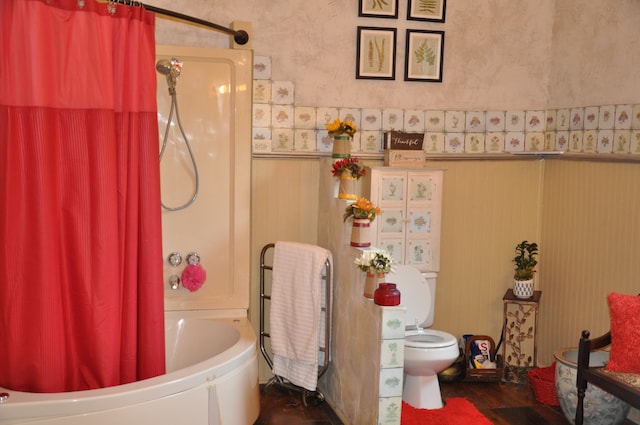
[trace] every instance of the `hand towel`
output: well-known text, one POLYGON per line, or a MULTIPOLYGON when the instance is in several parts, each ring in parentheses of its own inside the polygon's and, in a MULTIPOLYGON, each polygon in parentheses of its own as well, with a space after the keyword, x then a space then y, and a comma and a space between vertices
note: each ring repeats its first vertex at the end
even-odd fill
POLYGON ((273 373, 288 380, 293 384, 314 392, 317 386, 319 338, 321 320, 322 288, 322 272, 326 259, 332 260, 330 251, 320 247, 296 242, 276 242, 274 253, 270 310, 270 325, 271 347, 274 355, 273 373))

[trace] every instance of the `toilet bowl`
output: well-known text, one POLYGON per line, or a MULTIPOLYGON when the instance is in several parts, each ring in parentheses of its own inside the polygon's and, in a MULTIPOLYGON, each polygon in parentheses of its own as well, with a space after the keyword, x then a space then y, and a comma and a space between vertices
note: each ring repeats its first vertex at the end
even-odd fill
POLYGON ((452 365, 459 355, 458 342, 454 336, 446 332, 429 329, 433 322, 434 314, 436 273, 422 273, 412 266, 397 266, 395 270, 388 275, 388 281, 396 284, 401 293, 402 304, 406 309, 405 321, 407 328, 405 335, 403 400, 416 408, 437 409, 443 406, 437 374, 452 365))

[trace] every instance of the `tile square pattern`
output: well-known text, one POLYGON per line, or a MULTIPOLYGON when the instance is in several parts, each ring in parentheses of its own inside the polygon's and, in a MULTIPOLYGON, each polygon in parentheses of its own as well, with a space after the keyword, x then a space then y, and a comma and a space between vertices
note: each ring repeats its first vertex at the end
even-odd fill
POLYGON ((424 134, 423 150, 427 156, 500 154, 508 155, 515 152, 539 152, 558 151, 591 155, 595 158, 608 155, 640 155, 640 104, 602 105, 591 105, 545 110, 432 110, 389 108, 358 108, 339 106, 304 106, 295 104, 294 81, 271 81, 271 57, 256 56, 254 62, 252 138, 255 153, 282 153, 294 151, 302 153, 330 153, 333 139, 327 136, 326 125, 337 118, 353 121, 358 128, 352 142, 352 150, 355 154, 380 155, 383 151, 384 134, 390 130, 424 134))
POLYGON ((379 386, 378 401, 379 405, 378 416, 378 424, 400 425, 400 412, 402 401, 404 353, 405 321, 406 309, 400 305, 396 307, 380 307, 382 317, 381 322, 381 337, 379 386))

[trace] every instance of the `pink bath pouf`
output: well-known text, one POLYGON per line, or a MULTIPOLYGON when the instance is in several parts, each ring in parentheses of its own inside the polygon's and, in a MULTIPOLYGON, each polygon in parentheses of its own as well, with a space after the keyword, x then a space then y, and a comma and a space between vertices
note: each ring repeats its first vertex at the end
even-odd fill
POLYGON ((201 265, 192 265, 190 264, 186 266, 181 275, 182 286, 192 292, 193 292, 199 289, 203 284, 206 279, 206 273, 201 265))

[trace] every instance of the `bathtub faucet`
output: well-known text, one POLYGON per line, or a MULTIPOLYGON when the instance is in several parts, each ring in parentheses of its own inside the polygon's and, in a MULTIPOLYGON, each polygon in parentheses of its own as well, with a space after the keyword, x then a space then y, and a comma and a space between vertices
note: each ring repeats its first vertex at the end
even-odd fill
POLYGON ((176 290, 179 288, 180 282, 180 277, 177 275, 171 275, 169 278, 169 285, 172 290, 176 290))

